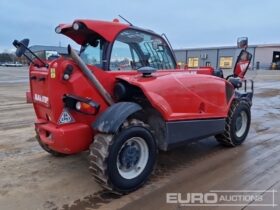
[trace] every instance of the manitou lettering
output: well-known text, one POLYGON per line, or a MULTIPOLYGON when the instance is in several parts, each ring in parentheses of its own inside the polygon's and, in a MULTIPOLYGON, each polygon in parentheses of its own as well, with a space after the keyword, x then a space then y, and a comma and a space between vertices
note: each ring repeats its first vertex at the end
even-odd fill
POLYGON ((49 98, 48 97, 37 94, 34 94, 34 100, 48 105, 49 101, 49 98))

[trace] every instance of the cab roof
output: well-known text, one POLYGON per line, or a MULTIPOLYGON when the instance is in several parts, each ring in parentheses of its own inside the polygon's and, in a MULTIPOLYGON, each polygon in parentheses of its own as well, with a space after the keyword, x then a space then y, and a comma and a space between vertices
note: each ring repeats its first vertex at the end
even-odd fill
POLYGON ((116 18, 112 22, 108 21, 91 20, 83 19, 77 19, 79 20, 75 20, 72 24, 60 24, 60 25, 56 27, 56 32, 59 33, 66 35, 77 43, 81 45, 85 43, 89 36, 92 36, 93 34, 98 35, 102 37, 109 42, 110 42, 114 41, 115 37, 123 30, 127 29, 131 27, 129 24, 120 23, 116 18), (81 27, 77 30, 76 31, 73 27, 74 23, 78 23, 81 27))

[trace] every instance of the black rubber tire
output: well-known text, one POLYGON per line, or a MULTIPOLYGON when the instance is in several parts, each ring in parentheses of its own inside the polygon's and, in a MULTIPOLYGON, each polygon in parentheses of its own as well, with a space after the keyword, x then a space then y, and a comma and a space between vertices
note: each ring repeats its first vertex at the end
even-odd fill
POLYGON ((225 131, 221 134, 219 134, 215 136, 218 142, 225 146, 234 147, 242 144, 245 140, 248 134, 250 127, 251 121, 251 117, 250 104, 244 100, 234 100, 232 104, 227 118, 226 119, 225 131), (236 122, 238 115, 243 111, 246 113, 247 117, 247 122, 246 129, 242 136, 238 137, 236 134, 236 122))
POLYGON ((35 137, 37 140, 42 149, 49 153, 50 154, 56 157, 64 157, 69 155, 67 154, 61 153, 53 150, 48 147, 47 145, 42 142, 39 136, 40 135, 36 135, 35 137))
POLYGON ((89 158, 90 162, 90 170, 92 174, 96 181, 100 183, 104 188, 108 189, 113 192, 119 194, 126 194, 130 192, 134 191, 139 188, 147 181, 153 170, 155 165, 157 154, 157 148, 156 143, 152 134, 147 125, 140 121, 134 119, 122 128, 120 132, 114 135, 108 134, 98 134, 94 137, 94 141, 90 147, 90 154, 89 158), (124 143, 132 137, 140 137, 145 140, 149 150, 148 155, 149 153, 148 161, 145 167, 141 173, 136 177, 131 179, 127 179, 121 176, 118 170, 117 165, 117 157, 121 148, 124 143))

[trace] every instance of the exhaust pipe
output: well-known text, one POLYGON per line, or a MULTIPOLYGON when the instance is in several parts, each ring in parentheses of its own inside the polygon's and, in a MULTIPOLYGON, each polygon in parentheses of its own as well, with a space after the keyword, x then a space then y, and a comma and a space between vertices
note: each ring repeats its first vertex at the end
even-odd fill
POLYGON ((71 57, 78 65, 84 74, 90 81, 92 85, 96 88, 105 100, 106 101, 108 105, 110 105, 114 104, 114 102, 111 96, 106 90, 103 86, 95 76, 92 72, 87 66, 74 49, 69 45, 68 46, 68 53, 71 57))

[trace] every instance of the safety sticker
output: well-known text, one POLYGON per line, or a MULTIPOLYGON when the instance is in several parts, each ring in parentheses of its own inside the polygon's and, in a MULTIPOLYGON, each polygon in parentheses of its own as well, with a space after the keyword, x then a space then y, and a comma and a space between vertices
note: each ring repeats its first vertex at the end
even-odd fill
POLYGON ((61 114, 59 119, 58 124, 65 124, 74 122, 74 119, 69 112, 65 109, 64 109, 61 114))

